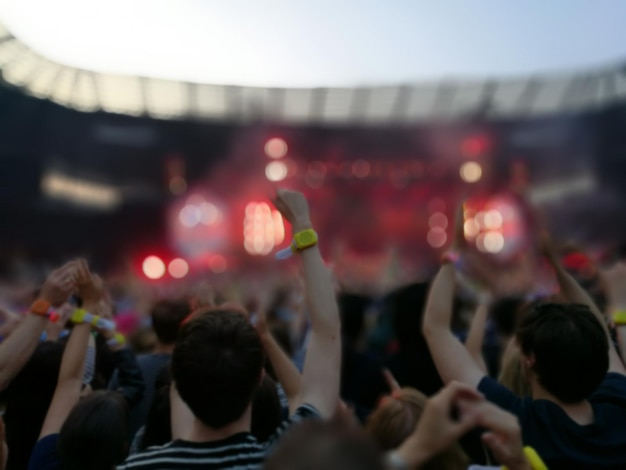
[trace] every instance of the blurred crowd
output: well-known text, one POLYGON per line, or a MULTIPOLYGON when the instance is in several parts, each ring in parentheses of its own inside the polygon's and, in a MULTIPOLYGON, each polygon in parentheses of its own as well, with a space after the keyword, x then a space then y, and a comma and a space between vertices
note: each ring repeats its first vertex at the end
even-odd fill
POLYGON ((433 279, 414 279, 400 268, 404 261, 393 251, 373 263, 323 262, 306 198, 299 192, 279 190, 274 203, 295 233, 288 261, 277 261, 283 274, 234 278, 220 284, 205 281, 189 287, 147 290, 129 278, 100 278, 84 259, 72 260, 50 272, 43 284, 6 282, 0 286, 0 378, 3 412, 0 466, 7 469, 166 469, 201 468, 230 469, 428 469, 507 468, 511 470, 542 469, 626 469, 626 319, 626 266, 618 255, 610 266, 601 266, 575 246, 556 248, 545 229, 539 227, 522 253, 504 262, 473 250, 465 241, 463 203, 458 207, 453 238, 433 279))

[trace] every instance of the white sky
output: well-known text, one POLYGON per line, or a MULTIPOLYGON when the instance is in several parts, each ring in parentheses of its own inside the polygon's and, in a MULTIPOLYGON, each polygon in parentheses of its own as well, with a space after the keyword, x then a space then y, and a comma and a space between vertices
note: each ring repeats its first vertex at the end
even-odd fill
POLYGON ((0 20, 21 40, 48 58, 69 65, 104 72, 147 76, 204 83, 294 87, 393 83, 453 77, 473 77, 504 76, 610 65, 626 58, 626 0, 315 0, 27 0, 0 0, 0 20))

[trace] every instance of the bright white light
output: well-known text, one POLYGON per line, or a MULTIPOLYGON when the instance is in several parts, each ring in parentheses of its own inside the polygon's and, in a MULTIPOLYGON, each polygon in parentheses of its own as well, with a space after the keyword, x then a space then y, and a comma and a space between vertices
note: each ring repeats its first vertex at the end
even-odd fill
POLYGON ((490 232, 488 233, 479 235, 476 240, 476 246, 480 251, 495 254, 501 252, 504 247, 505 241, 503 235, 499 232, 490 232))
POLYGON ((447 240, 447 235, 444 229, 437 227, 430 229, 427 235, 427 240, 430 245, 434 248, 440 248, 444 246, 447 240))
POLYGON ((267 179, 271 181, 276 182, 284 180, 287 176, 288 172, 288 169, 284 162, 279 161, 270 162, 266 167, 265 172, 267 179))
POLYGON ((446 229, 448 225, 448 219, 446 215, 440 212, 434 212, 429 219, 429 227, 432 228, 439 228, 446 229))
POLYGON ((200 218, 200 222, 205 225, 209 226, 219 221, 221 217, 221 212, 216 206, 208 202, 204 202, 199 204, 198 208, 201 214, 200 218))
POLYGON ((41 183, 42 190, 47 196, 66 200, 73 203, 81 205, 96 207, 104 209, 112 209, 121 203, 122 198, 119 190, 110 186, 85 180, 73 178, 62 174, 53 172, 44 176, 41 183))
POLYGON ((287 155, 288 149, 287 143, 281 138, 272 138, 266 142, 264 150, 266 154, 269 158, 278 159, 285 157, 287 155))
POLYGON ((184 278, 188 274, 189 270, 189 265, 184 259, 180 258, 176 258, 170 262, 168 268, 168 272, 173 278, 180 279, 184 278))
POLYGON ((469 239, 471 239, 477 236, 480 231, 480 227, 478 223, 477 223, 475 219, 471 218, 472 219, 467 219, 464 224, 464 229, 465 237, 469 239))
POLYGON ((261 202, 250 202, 245 209, 244 228, 244 248, 249 254, 256 255, 267 255, 279 244, 284 240, 285 231, 282 217, 278 211, 271 209, 267 203, 261 202))
POLYGON ((155 256, 149 256, 143 261, 142 268, 143 272, 146 277, 154 280, 162 278, 166 271, 166 268, 164 263, 159 257, 155 256))
POLYGON ((468 183, 473 183, 477 182, 481 179, 482 175, 482 169, 479 163, 473 162, 466 162, 461 166, 460 171, 461 178, 468 183))
POLYGON ((503 217, 501 213, 497 210, 490 210, 484 214, 484 224, 485 228, 490 229, 498 229, 502 227, 503 221, 503 217))
POLYGON ((188 228, 194 227, 201 223, 203 214, 199 207, 191 204, 186 204, 181 210, 179 214, 179 219, 182 225, 188 228))

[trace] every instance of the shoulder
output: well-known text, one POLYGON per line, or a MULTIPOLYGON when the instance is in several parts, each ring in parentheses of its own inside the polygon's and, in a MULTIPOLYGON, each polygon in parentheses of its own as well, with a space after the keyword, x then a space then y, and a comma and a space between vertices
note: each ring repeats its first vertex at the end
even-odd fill
POLYGON ((61 469, 61 463, 57 452, 58 434, 52 434, 38 440, 32 452, 29 464, 29 470, 54 470, 61 469))
POLYGON ((482 393, 487 399, 502 408, 515 414, 521 413, 526 402, 533 401, 529 398, 521 398, 512 391, 495 380, 489 377, 483 377, 478 385, 478 391, 482 393))
POLYGON ((285 421, 284 420, 274 433, 264 445, 266 448, 273 447, 285 431, 293 425, 308 419, 323 419, 320 413, 314 406, 307 404, 301 404, 285 421))
POLYGON ((603 402, 607 401, 612 402, 617 402, 618 404, 626 406, 626 376, 622 374, 613 372, 608 372, 599 386, 590 398, 590 402, 603 402))

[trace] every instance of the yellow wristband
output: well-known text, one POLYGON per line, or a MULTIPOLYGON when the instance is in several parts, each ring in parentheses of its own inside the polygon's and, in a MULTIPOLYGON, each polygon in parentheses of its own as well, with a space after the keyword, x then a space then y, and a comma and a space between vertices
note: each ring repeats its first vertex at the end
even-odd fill
POLYGON ((83 309, 76 309, 72 315, 70 319, 73 323, 82 323, 87 313, 87 311, 83 309))
MULTIPOLYGON (((523 450, 526 458, 528 462, 533 470, 548 470, 548 468, 535 450, 531 446, 526 446, 523 450)), ((504 470, 508 470, 507 466, 502 466, 501 469, 504 470)))
POLYGON ((612 318, 615 325, 626 325, 626 311, 617 311, 613 316, 612 318))

